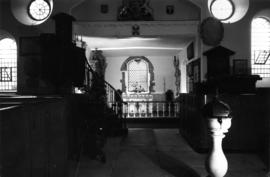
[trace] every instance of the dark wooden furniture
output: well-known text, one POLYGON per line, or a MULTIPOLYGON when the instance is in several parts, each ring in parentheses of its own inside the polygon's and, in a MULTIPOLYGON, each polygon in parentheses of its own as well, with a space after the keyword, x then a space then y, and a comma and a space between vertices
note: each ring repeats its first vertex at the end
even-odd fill
POLYGON ((214 79, 218 77, 230 75, 230 58, 235 52, 226 48, 222 46, 218 46, 216 47, 211 49, 203 53, 207 58, 207 80, 209 80, 214 79))
POLYGON ((256 81, 262 79, 257 75, 250 75, 248 72, 244 73, 234 73, 230 64, 231 57, 235 52, 222 46, 217 46, 203 53, 207 58, 207 72, 206 81, 201 83, 197 84, 197 91, 204 94, 214 94, 218 90, 219 93, 232 93, 236 94, 249 93, 254 93, 256 89, 256 81))

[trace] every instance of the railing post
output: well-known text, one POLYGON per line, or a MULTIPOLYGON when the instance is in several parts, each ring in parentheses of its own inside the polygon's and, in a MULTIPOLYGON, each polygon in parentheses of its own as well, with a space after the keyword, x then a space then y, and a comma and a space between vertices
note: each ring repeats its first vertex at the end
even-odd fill
POLYGON ((152 102, 149 107, 150 107, 149 111, 151 109, 150 113, 150 117, 153 117, 154 107, 154 103, 152 102))
POLYGON ((172 105, 174 105, 174 117, 177 117, 177 113, 178 105, 176 102, 172 105))
POLYGON ((157 117, 159 117, 159 103, 157 101, 156 105, 157 117))
POLYGON ((230 116, 231 112, 230 107, 226 104, 220 101, 216 98, 215 98, 210 102, 205 105, 203 111, 205 118, 206 118, 207 126, 210 132, 212 143, 211 151, 206 160, 206 169, 209 173, 209 177, 224 177, 227 172, 228 168, 228 163, 223 151, 222 146, 222 141, 225 136, 224 134, 228 132, 228 130, 231 126, 231 120, 232 118, 230 116))
POLYGON ((148 117, 149 110, 148 112, 149 107, 149 103, 150 102, 146 101, 146 110, 145 113, 146 111, 145 116, 147 119, 148 117))
POLYGON ((165 103, 163 101, 162 105, 163 104, 162 108, 163 106, 163 117, 165 117, 165 103))
POLYGON ((127 115, 128 119, 130 117, 129 110, 130 104, 128 102, 127 105, 126 109, 127 115))
POLYGON ((168 105, 168 117, 171 117, 171 102, 169 102, 168 105))
POLYGON ((118 102, 115 102, 115 112, 117 115, 119 111, 117 110, 119 109, 118 106, 118 102))

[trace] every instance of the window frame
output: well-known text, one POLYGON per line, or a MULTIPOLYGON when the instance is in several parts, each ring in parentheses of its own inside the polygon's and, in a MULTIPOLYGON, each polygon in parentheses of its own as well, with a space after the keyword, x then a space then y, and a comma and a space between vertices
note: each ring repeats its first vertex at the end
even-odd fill
MULTIPOLYGON (((9 39, 7 40, 11 40, 14 44, 15 45, 11 47, 13 48, 9 48, 6 50, 15 50, 14 57, 15 58, 5 58, 2 56, 0 54, 0 88, 0 93, 16 93, 18 88, 18 66, 18 61, 17 63, 18 57, 18 48, 16 40, 13 37, 7 36, 0 39, 0 43, 4 40, 9 39), (2 74, 4 68, 10 68, 10 75, 11 79, 9 80, 5 80, 2 74), (10 64, 7 66, 6 65, 7 61, 6 61, 2 61, 6 59, 6 60, 10 59, 8 60, 12 60, 7 62, 10 64), (7 87, 11 87, 12 88, 9 88, 7 87)), ((0 48, 0 49, 0 53, 4 49, 0 48)))
MULTIPOLYGON (((255 51, 259 52, 259 51, 263 52, 267 50, 267 49, 270 50, 270 19, 266 17, 262 16, 257 16, 259 17, 254 17, 251 22, 251 55, 250 59, 251 63, 251 73, 257 75, 258 75, 263 78, 270 78, 270 62, 269 57, 268 55, 265 61, 266 62, 259 63, 255 63, 258 58, 260 54, 260 53, 256 55, 255 51), (267 21, 267 25, 268 31, 265 33, 269 33, 268 34, 264 36, 268 36, 268 38, 262 38, 267 41, 264 41, 266 46, 262 47, 261 49, 257 49, 257 47, 253 47, 257 44, 255 43, 262 43, 262 42, 257 40, 259 39, 258 37, 254 37, 254 20, 256 20, 259 19, 265 20, 266 23, 267 21), (268 48, 266 47, 267 45, 268 47, 268 48), (253 40, 255 39, 256 41, 253 40)), ((261 30, 263 28, 259 27, 256 27, 256 28, 261 30)), ((265 24, 260 24, 263 25, 265 24)))
POLYGON ((130 93, 149 93, 149 86, 150 82, 149 71, 149 66, 147 62, 139 58, 134 58, 134 59, 128 62, 127 65, 127 92, 130 93), (137 92, 135 91, 130 90, 130 64, 134 62, 143 62, 146 66, 145 75, 146 73, 146 82, 145 80, 146 84, 145 82, 146 86, 146 90, 142 91, 138 90, 137 92))
POLYGON ((214 15, 213 11, 213 7, 214 3, 215 3, 219 0, 213 0, 210 5, 210 13, 211 13, 213 17, 221 21, 225 21, 228 20, 234 15, 235 11, 235 5, 232 0, 225 0, 227 1, 231 4, 232 8, 232 10, 230 14, 231 15, 227 15, 229 16, 225 18, 219 18, 215 16, 217 15, 214 15))
POLYGON ((148 93, 145 94, 149 94, 155 92, 154 88, 155 84, 154 67, 150 60, 144 56, 129 56, 122 64, 120 70, 122 74, 122 79, 120 80, 122 87, 122 92, 125 93, 130 94, 134 94, 134 92, 130 93, 128 90, 127 85, 128 87, 127 79, 128 75, 127 70, 128 67, 127 66, 128 62, 137 58, 138 58, 145 61, 148 65, 149 73, 149 86, 148 84, 149 89, 148 93))
POLYGON ((42 21, 46 19, 50 16, 52 10, 51 3, 50 5, 49 1, 45 0, 41 0, 43 1, 48 5, 49 9, 49 10, 45 17, 40 19, 35 17, 36 16, 32 16, 34 15, 32 14, 30 9, 32 4, 35 3, 36 0, 30 0, 32 1, 28 4, 27 11, 28 14, 31 19, 37 21, 42 21))

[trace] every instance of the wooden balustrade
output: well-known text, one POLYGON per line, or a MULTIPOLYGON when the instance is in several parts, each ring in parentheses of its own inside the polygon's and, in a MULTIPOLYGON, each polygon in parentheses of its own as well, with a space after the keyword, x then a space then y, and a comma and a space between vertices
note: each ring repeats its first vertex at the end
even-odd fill
POLYGON ((154 101, 130 101, 126 103, 122 103, 122 111, 126 118, 166 118, 164 117, 169 118, 167 117, 177 118, 179 114, 180 110, 179 102, 154 101))

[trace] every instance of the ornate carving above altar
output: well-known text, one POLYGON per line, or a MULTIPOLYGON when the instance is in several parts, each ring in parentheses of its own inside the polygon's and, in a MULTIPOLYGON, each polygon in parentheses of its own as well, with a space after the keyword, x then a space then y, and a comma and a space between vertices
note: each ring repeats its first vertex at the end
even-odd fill
POLYGON ((133 21, 141 20, 144 21, 153 20, 153 10, 149 5, 150 0, 124 0, 122 5, 119 10, 118 15, 118 20, 121 21, 126 21, 124 20, 133 21))

